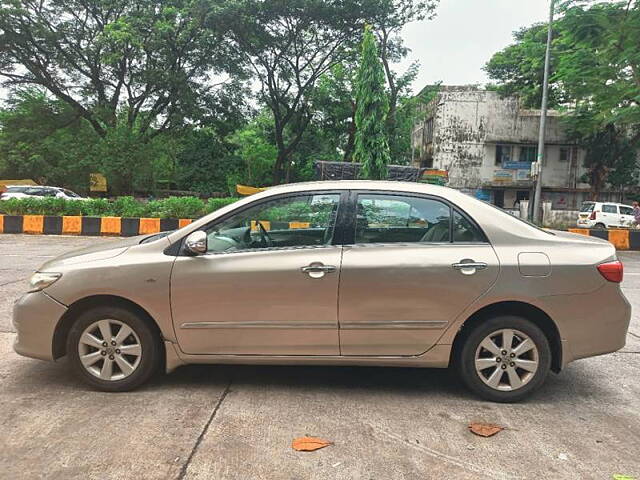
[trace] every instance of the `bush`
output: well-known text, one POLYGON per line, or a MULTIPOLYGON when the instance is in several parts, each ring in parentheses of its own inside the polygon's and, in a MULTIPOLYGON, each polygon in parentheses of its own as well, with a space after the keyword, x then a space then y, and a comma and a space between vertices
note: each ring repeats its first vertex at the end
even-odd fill
POLYGON ((206 213, 210 213, 224 207, 237 201, 239 198, 229 197, 224 198, 210 198, 207 203, 206 208, 206 213))
POLYGON ((11 215, 45 215, 54 216, 67 215, 135 217, 166 218, 197 218, 237 201, 237 198, 212 198, 206 203, 197 197, 174 197, 146 202, 137 201, 132 197, 124 196, 111 201, 104 199, 93 199, 85 201, 69 200, 58 198, 34 198, 10 199, 0 201, 0 214, 11 215))

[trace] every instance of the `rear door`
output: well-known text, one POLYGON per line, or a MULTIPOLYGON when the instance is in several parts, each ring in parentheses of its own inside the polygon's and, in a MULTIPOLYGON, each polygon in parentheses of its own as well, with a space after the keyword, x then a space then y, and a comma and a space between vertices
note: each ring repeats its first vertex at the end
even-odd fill
POLYGON ((381 192, 353 192, 351 201, 357 215, 343 252, 339 297, 339 318, 341 354, 373 356, 392 355, 417 355, 429 349, 462 311, 490 288, 497 278, 499 266, 496 254, 479 227, 465 214, 441 198, 418 195, 381 192))
POLYGON ((618 206, 614 204, 602 204, 602 214, 603 223, 608 227, 616 227, 620 225, 620 219, 618 210, 618 206))

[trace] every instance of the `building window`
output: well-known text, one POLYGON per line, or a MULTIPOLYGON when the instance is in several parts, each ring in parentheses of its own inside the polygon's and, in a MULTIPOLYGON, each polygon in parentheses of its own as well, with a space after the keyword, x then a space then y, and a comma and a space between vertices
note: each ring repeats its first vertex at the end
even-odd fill
POLYGON ((524 146, 520 148, 519 162, 528 162, 530 163, 536 161, 537 147, 533 146, 524 146))
POLYGON ((497 166, 502 166, 503 163, 512 161, 512 155, 513 147, 509 145, 496 145, 495 164, 497 166))
POLYGON ((560 147, 559 161, 564 162, 568 161, 570 158, 570 148, 568 147, 560 147))
POLYGON ((432 143, 433 141, 433 134, 434 122, 432 117, 425 122, 425 129, 424 133, 425 135, 425 143, 432 143))

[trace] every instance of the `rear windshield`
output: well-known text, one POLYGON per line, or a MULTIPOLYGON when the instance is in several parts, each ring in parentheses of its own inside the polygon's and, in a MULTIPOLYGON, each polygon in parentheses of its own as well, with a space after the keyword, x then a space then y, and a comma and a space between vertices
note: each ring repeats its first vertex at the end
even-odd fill
POLYGON ((591 202, 584 202, 581 207, 581 212, 589 212, 593 211, 594 207, 595 207, 595 203, 591 202))
POLYGON ((480 201, 492 207, 498 211, 527 225, 534 228, 539 231, 545 233, 549 235, 556 235, 549 230, 542 228, 535 224, 527 220, 523 219, 518 216, 510 214, 509 212, 495 205, 485 201, 481 200, 480 201))

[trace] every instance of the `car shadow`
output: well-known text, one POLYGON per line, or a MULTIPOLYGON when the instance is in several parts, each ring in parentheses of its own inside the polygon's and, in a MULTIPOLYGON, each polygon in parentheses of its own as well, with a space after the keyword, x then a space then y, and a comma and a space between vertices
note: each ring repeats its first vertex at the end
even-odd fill
MULTIPOLYGON (((362 393, 422 396, 427 400, 462 399, 482 403, 489 403, 477 398, 462 385, 453 369, 432 369, 397 367, 307 366, 207 365, 186 365, 167 375, 159 373, 151 381, 139 388, 138 392, 158 392, 164 389, 175 390, 214 387, 225 388, 230 382, 235 390, 245 386, 289 390, 315 390, 319 392, 352 393, 356 391, 362 393)), ((575 405, 585 400, 612 401, 615 393, 609 386, 603 385, 597 376, 590 374, 592 369, 579 363, 568 366, 561 374, 550 373, 545 385, 529 399, 524 400, 521 404, 562 404, 575 405)), ((14 386, 21 385, 20 390, 54 389, 60 391, 90 392, 94 391, 71 374, 65 359, 55 363, 28 361, 12 374, 14 386)))

